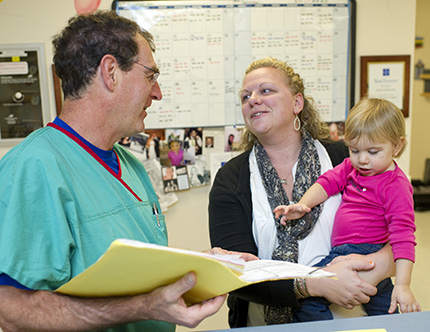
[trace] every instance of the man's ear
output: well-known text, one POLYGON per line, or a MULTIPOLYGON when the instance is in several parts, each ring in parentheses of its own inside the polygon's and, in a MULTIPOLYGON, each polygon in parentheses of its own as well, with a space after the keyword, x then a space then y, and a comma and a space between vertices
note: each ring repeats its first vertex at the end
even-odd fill
POLYGON ((402 136, 400 137, 398 142, 394 148, 393 153, 393 157, 397 157, 397 156, 402 149, 405 143, 405 137, 402 136))
POLYGON ((101 59, 99 68, 100 70, 101 78, 102 78, 105 85, 108 89, 112 91, 115 89, 117 82, 117 77, 118 63, 116 59, 113 55, 107 54, 101 59))

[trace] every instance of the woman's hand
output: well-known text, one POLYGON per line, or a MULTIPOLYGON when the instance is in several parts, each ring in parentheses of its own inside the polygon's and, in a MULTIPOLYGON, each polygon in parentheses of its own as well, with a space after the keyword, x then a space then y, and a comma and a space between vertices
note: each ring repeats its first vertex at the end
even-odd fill
POLYGON ((359 260, 348 259, 336 263, 332 263, 323 270, 325 270, 336 274, 336 279, 322 278, 314 279, 310 278, 306 280, 307 285, 309 292, 312 296, 324 297, 331 302, 341 306, 347 309, 350 309, 363 303, 369 302, 371 296, 375 295, 377 291, 376 287, 365 281, 359 277, 358 271, 365 271, 372 270, 376 264, 368 260, 357 259, 359 260))
POLYGON ((391 249, 389 244, 386 244, 382 249, 372 254, 366 255, 352 254, 344 256, 339 256, 334 259, 330 264, 334 264, 342 261, 351 260, 362 260, 367 262, 371 261, 375 263, 375 267, 374 269, 358 271, 360 278, 366 281, 375 286, 380 282, 386 278, 395 276, 396 272, 396 269, 391 249))
POLYGON ((213 255, 237 255, 242 259, 245 261, 248 261, 259 260, 259 258, 257 256, 247 253, 233 251, 229 251, 218 247, 215 247, 206 251, 205 252, 205 253, 213 255))

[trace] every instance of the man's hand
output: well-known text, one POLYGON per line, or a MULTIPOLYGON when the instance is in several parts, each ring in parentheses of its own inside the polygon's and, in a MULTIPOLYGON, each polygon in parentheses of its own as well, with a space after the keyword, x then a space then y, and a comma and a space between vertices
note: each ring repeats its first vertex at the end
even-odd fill
POLYGON ((196 277, 194 273, 189 273, 175 283, 165 287, 161 287, 149 294, 153 299, 151 304, 148 309, 152 319, 165 321, 185 326, 191 328, 195 327, 205 318, 212 315, 218 311, 226 299, 226 295, 219 296, 201 303, 188 306, 186 304, 182 297, 182 295, 193 288, 196 283, 196 277))
POLYGON ((114 326, 144 320, 160 320, 189 327, 195 327, 205 318, 217 312, 225 301, 226 295, 219 296, 199 304, 187 306, 182 296, 196 285, 196 277, 194 273, 189 273, 169 286, 160 287, 149 293, 131 296, 103 298, 85 298, 73 297, 48 291, 31 291, 23 290, 10 286, 0 286, 0 325, 3 331, 60 331, 71 332, 107 329, 114 326), (28 316, 32 319, 22 319, 28 316))

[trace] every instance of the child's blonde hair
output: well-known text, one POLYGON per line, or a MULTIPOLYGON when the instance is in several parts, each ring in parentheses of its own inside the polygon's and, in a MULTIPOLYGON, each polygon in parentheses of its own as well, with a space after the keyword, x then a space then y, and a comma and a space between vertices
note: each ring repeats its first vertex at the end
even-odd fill
MULTIPOLYGON (((404 115, 399 108, 390 101, 383 99, 374 98, 368 99, 366 98, 361 100, 353 107, 349 113, 345 123, 345 140, 347 143, 353 140, 359 140, 364 137, 373 142, 377 142, 386 139, 396 146, 401 142, 401 138, 406 138, 404 115)), ((405 148, 406 144, 404 144, 396 157, 400 157, 405 148)))

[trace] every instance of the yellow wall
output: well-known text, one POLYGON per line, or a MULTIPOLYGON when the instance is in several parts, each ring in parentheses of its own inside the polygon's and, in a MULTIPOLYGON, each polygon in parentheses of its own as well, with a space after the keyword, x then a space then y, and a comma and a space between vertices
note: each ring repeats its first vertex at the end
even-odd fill
MULTIPOLYGON (((358 101, 360 84, 360 56, 388 55, 411 55, 411 63, 413 61, 415 30, 415 0, 356 0, 357 4, 357 40, 356 44, 357 50, 356 65, 356 101, 358 101)), ((409 174, 410 154, 410 145, 407 145, 406 149, 398 162, 400 166, 406 174, 409 174)), ((411 125, 414 113, 410 97, 409 113, 409 117, 405 119, 407 137, 411 137, 411 125)), ((413 76, 410 79, 411 91, 412 89, 413 76)))
MULTIPOLYGON (((424 172, 424 163, 426 158, 430 158, 430 97, 420 96, 424 91, 424 80, 414 80, 413 86, 412 105, 414 111, 410 137, 409 142, 411 147, 410 158, 410 174, 413 179, 422 179, 424 172)), ((430 22, 429 18, 430 10, 430 1, 426 0, 417 0, 416 17, 416 36, 424 37, 424 47, 415 49, 415 57, 412 66, 412 70, 415 63, 421 59, 427 69, 430 69, 430 22)))

